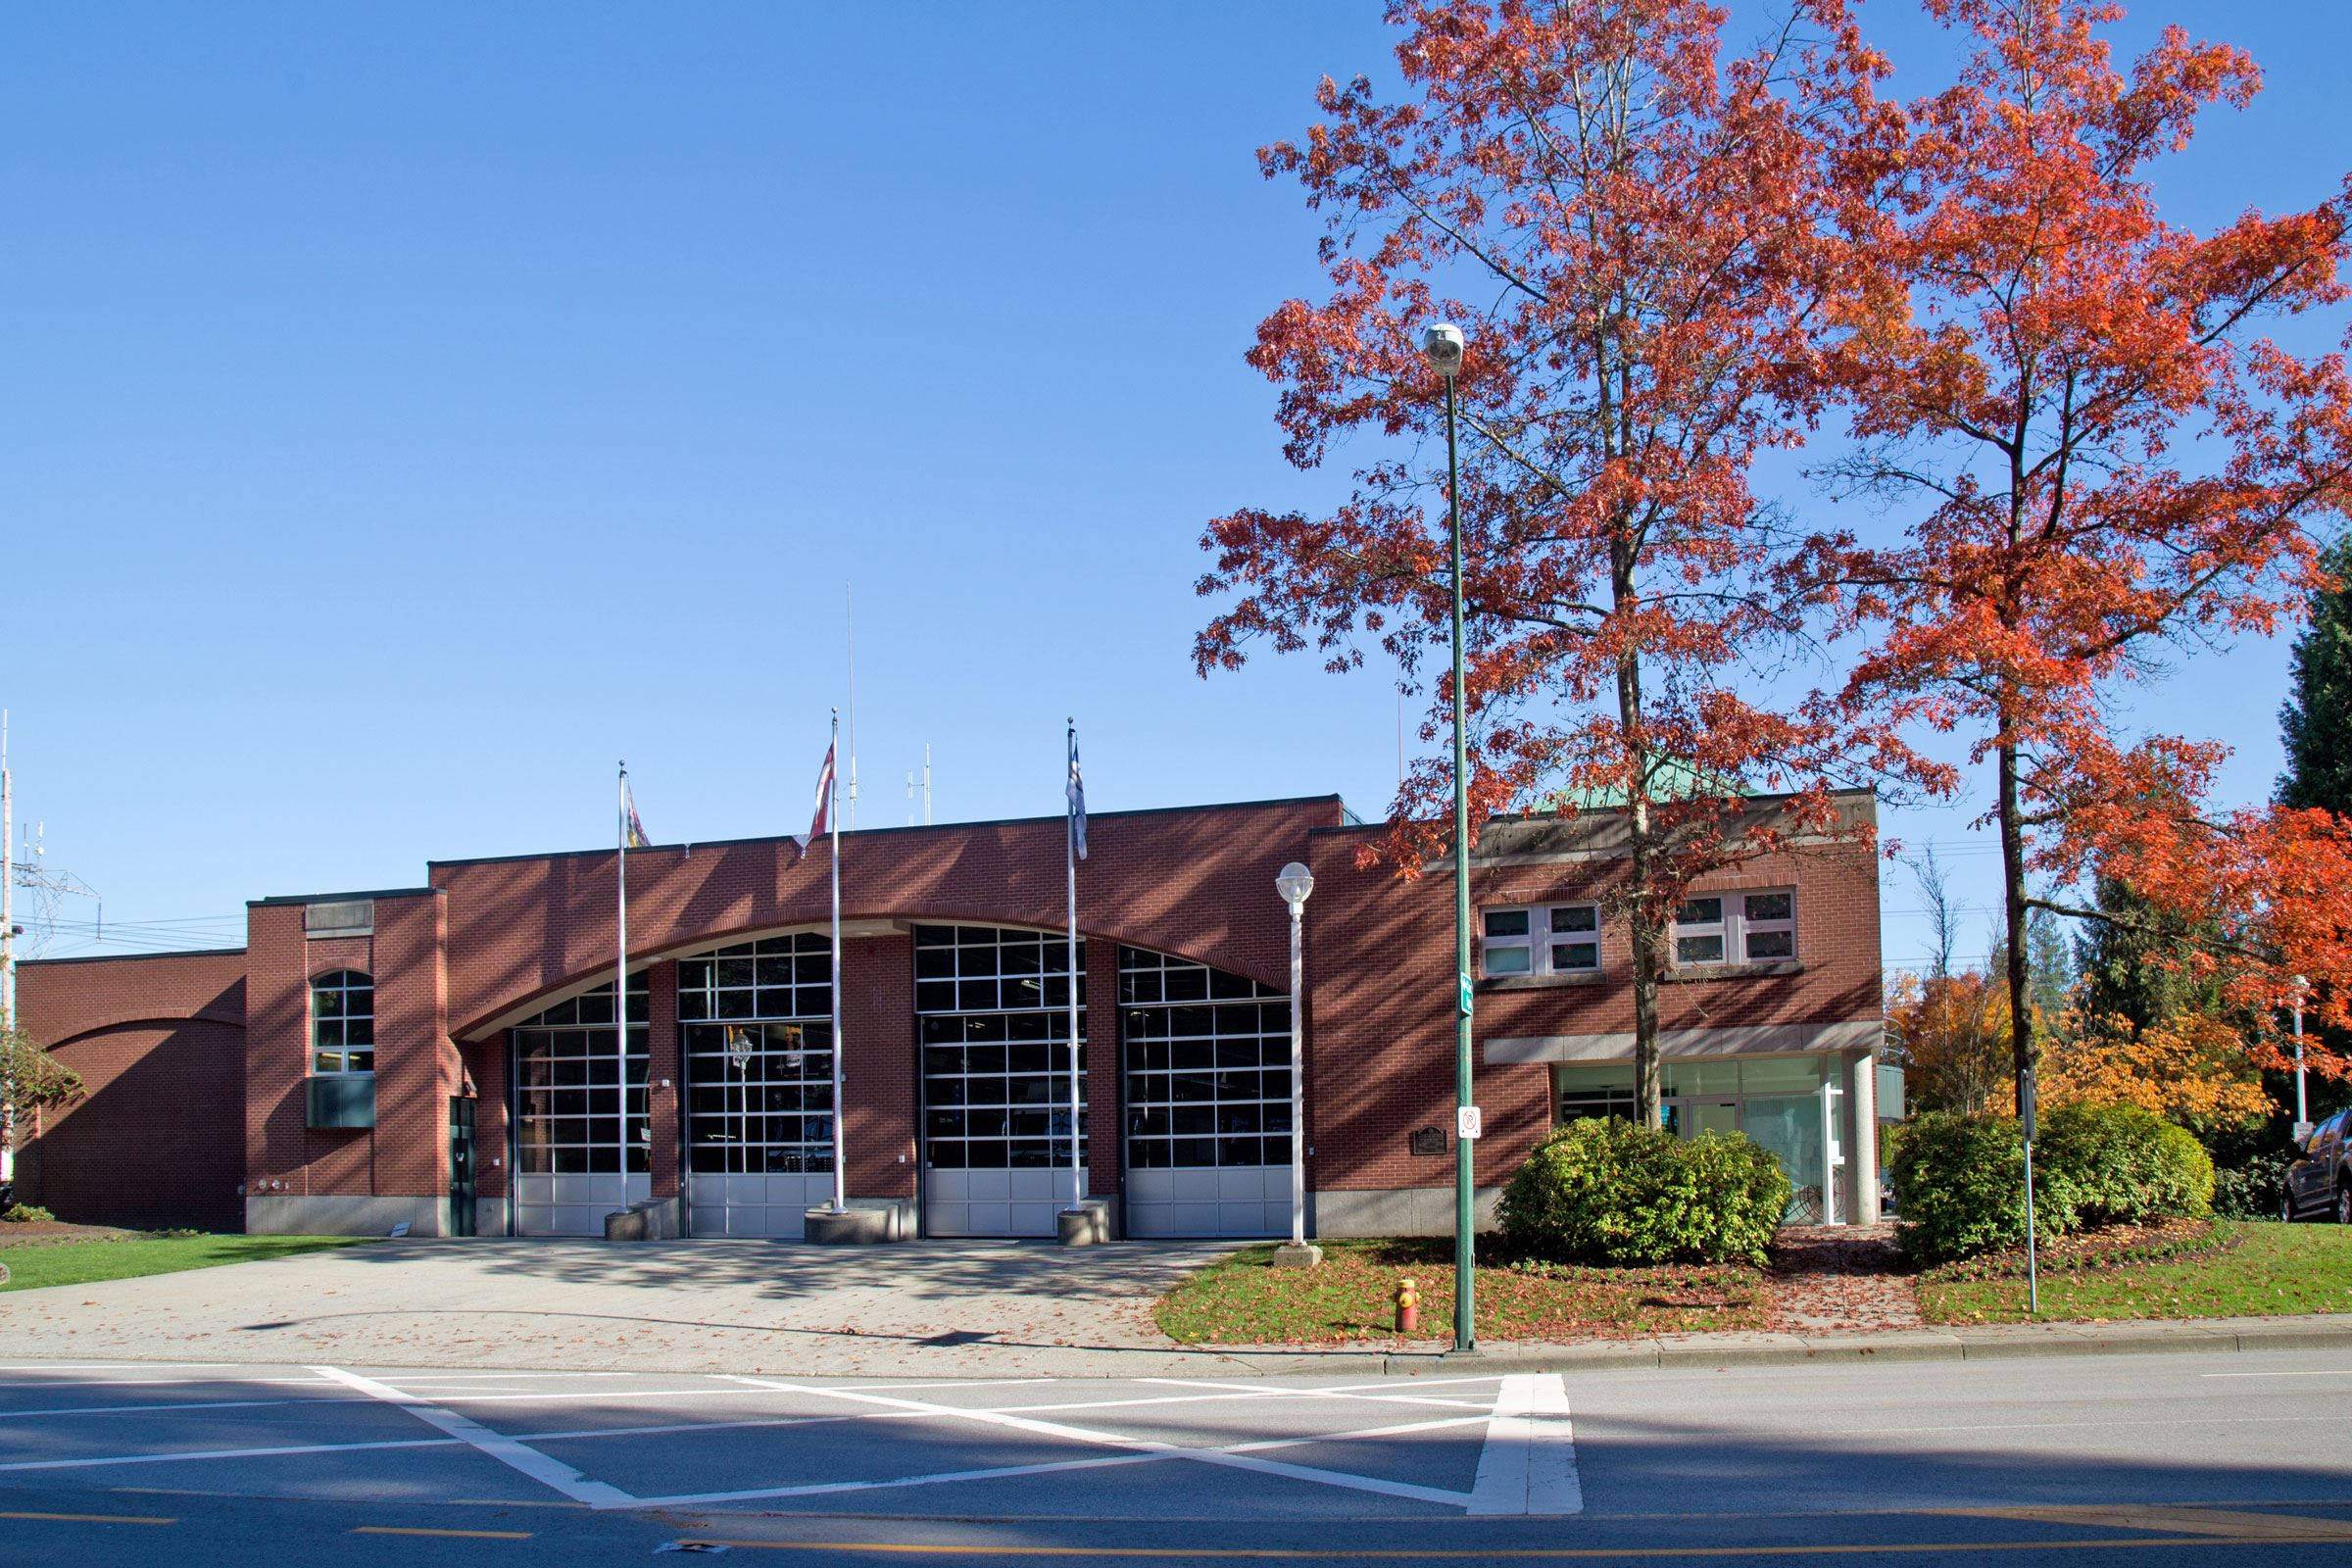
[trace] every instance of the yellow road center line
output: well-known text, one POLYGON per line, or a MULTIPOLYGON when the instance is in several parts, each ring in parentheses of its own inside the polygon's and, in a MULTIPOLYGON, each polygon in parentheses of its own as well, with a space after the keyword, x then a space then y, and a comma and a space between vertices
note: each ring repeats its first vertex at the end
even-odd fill
POLYGON ((175 1517, 109 1515, 27 1511, 0 1511, 0 1519, 38 1521, 127 1524, 153 1526, 168 1526, 178 1522, 175 1517))
POLYGON ((2180 1533, 2204 1533, 2232 1540, 2259 1539, 2305 1542, 2352 1541, 2352 1521, 2287 1514, 2147 1504, 2100 1504, 2096 1505, 2041 1505, 1926 1510, 1957 1516, 1996 1518, 2039 1523, 2180 1533))
POLYGON ((473 1539, 521 1540, 533 1539, 530 1532, 475 1530, 448 1528, 359 1526, 350 1533, 400 1536, 468 1538, 473 1539))
POLYGON ((1013 1544, 962 1544, 835 1542, 773 1542, 704 1537, 685 1538, 693 1543, 731 1547, 790 1551, 946 1556, 1250 1559, 1319 1561, 1536 1561, 1691 1558, 1695 1559, 1963 1552, 2040 1552, 2094 1549, 2277 1544, 2277 1537, 2224 1538, 2211 1536, 2024 1542, 1968 1542, 1824 1544, 1781 1545, 1642 1546, 1568 1548, 1492 1548, 1384 1549, 1043 1546, 1013 1544))

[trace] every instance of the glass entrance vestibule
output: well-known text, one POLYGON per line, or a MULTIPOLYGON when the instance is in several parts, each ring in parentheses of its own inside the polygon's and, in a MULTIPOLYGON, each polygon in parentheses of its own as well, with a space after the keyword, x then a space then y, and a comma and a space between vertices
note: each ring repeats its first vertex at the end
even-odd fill
MULTIPOLYGON (((1792 1184, 1787 1221, 1799 1224, 1839 1223, 1848 1217, 1852 1199, 1845 1169, 1845 1103, 1838 1055, 1816 1054, 1669 1059, 1662 1063, 1661 1097, 1664 1125, 1680 1136, 1692 1139, 1712 1132, 1742 1133, 1775 1154, 1792 1184)), ((1635 1115, 1632 1062, 1553 1065, 1554 1120, 1635 1115)))

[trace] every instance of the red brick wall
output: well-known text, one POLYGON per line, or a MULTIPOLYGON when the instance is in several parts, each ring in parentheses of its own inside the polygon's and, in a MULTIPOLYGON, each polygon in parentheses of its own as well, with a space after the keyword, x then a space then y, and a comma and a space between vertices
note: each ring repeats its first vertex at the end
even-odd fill
POLYGON ((20 967, 21 1021, 27 1032, 83 1079, 83 1098, 20 1128, 19 1195, 74 1221, 139 1227, 242 1228, 242 1206, 235 1190, 244 1170, 239 1109, 243 1085, 244 955, 206 954, 27 962, 20 967))
MULTIPOLYGON (((314 1195, 438 1197, 447 1194, 447 1100, 459 1092, 467 1063, 448 1041, 446 970, 440 956, 446 914, 438 894, 376 898, 370 936, 306 939, 303 904, 255 905, 249 907, 245 1120, 248 1181, 256 1192, 314 1195), (370 1130, 307 1128, 304 1081, 309 1073, 309 986, 314 977, 348 967, 374 978, 376 1126, 370 1130)), ((504 1142, 491 1143, 477 1124, 477 1148, 500 1152, 504 1142)))
MULTIPOLYGON (((1327 799, 1168 812, 1107 813, 1090 821, 1090 858, 1079 866, 1079 924, 1089 933, 1205 961, 1275 985, 1287 984, 1287 916, 1271 886, 1280 864, 1302 855, 1308 830, 1339 823, 1338 802, 1327 799)), ((615 942, 614 857, 605 852, 548 858, 436 863, 429 879, 449 894, 451 1016, 458 1035, 468 1038, 500 1015, 587 978, 612 962, 615 942)), ((1012 823, 891 829, 846 835, 841 845, 844 919, 956 920, 1054 929, 1066 920, 1064 824, 1057 817, 1012 823)), ((829 856, 821 840, 804 858, 788 840, 632 851, 628 861, 631 955, 645 956, 780 926, 824 924, 830 913, 829 856)))
MULTIPOLYGON (((1086 1004, 1088 1043, 1085 1091, 1088 1129, 1087 1175, 1091 1195, 1107 1197, 1123 1190, 1123 1053, 1122 1017, 1118 1004, 1118 942, 1105 939, 1089 940, 1083 958, 1088 974, 1086 1004)), ((1283 960, 1287 974, 1287 924, 1283 960)))
MULTIPOLYGON (((1400 884, 1391 872, 1355 865, 1361 833, 1317 833, 1310 864, 1318 880, 1305 913, 1309 1030, 1308 1136, 1313 1183, 1329 1190, 1427 1186, 1450 1179, 1451 1159, 1411 1155, 1410 1133, 1434 1125, 1450 1136, 1454 1106, 1453 908, 1450 871, 1400 884)), ((1868 846, 1847 845, 1779 855, 1702 881, 1699 890, 1796 887, 1800 973, 1673 981, 1661 989, 1660 1020, 1663 1030, 1833 1022, 1881 1016, 1877 866, 1868 846)), ((1632 1031, 1631 956, 1621 922, 1603 922, 1601 983, 1479 990, 1474 1004, 1474 1072, 1485 1136, 1476 1160, 1482 1186, 1506 1179, 1549 1127, 1549 1073, 1544 1063, 1485 1063, 1482 1047, 1486 1039, 1632 1031)), ((1595 859, 1532 865, 1472 866, 1473 921, 1480 906, 1598 898, 1623 874, 1622 861, 1595 859)))
MULTIPOLYGON (((300 903, 252 906, 246 954, 25 966, 25 1018, 38 1037, 201 1017, 245 1029, 241 1083, 232 1053, 217 1116, 232 1144, 242 1096, 242 1175, 289 1194, 437 1196, 446 1190, 446 1101, 470 1073, 478 1092, 479 1193, 507 1195, 507 1047, 503 1034, 458 1048, 449 1041, 610 970, 614 936, 612 857, 589 855, 434 865, 437 892, 378 898, 372 936, 306 942, 300 903), (379 1126, 371 1132, 305 1128, 309 979, 345 966, 375 975, 379 1126)), ((1408 884, 1354 863, 1367 830, 1339 829, 1336 801, 1099 815, 1080 876, 1080 920, 1090 943, 1092 1191, 1120 1189, 1120 1099, 1116 948, 1121 941, 1194 959, 1285 988, 1288 917, 1270 883, 1282 862, 1304 858, 1318 876, 1306 916, 1310 1073, 1306 1130, 1316 1187, 1356 1190, 1444 1184, 1451 1162, 1409 1155, 1410 1133, 1452 1124, 1451 887, 1443 874, 1408 884)), ((1707 887, 1797 886, 1801 972, 1671 983, 1660 1002, 1667 1029, 1876 1019, 1879 1005, 1877 868, 1867 848, 1793 853, 1713 880, 1707 887)), ((848 920, 960 920, 1054 929, 1064 919, 1063 823, 1050 819, 1005 824, 871 831, 843 841, 843 906, 848 920)), ((915 1196, 919 1077, 908 938, 885 934, 847 941, 843 992, 849 1188, 860 1198, 915 1196)), ((780 926, 822 924, 830 908, 825 845, 804 860, 787 841, 634 852, 630 867, 632 950, 641 959, 780 926)), ((1603 938, 1604 984, 1481 991, 1477 1038, 1630 1031, 1623 933, 1603 938)), ((1543 1064, 1484 1064, 1477 1093, 1487 1118, 1481 1179, 1505 1175, 1548 1125, 1548 1072, 1543 1064)), ((655 1191, 676 1192, 680 1087, 673 962, 653 972, 655 1191)), ((1614 861, 1594 859, 1477 868, 1473 902, 1489 906, 1597 896, 1619 872, 1614 861)), ((193 1063, 224 1054, 217 1038, 187 1033, 105 1049, 193 1063)))
POLYGON ((653 1139, 648 1153, 652 1195, 657 1198, 672 1198, 680 1193, 680 1154, 684 1129, 681 1121, 682 1049, 676 1014, 676 963, 664 962, 649 968, 647 1125, 653 1139))
POLYGON ((843 1133, 846 1152, 845 1184, 849 1196, 870 1199, 914 1199, 917 1179, 917 1109, 920 1092, 919 1055, 914 1027, 911 939, 904 936, 846 938, 843 945, 843 1133))

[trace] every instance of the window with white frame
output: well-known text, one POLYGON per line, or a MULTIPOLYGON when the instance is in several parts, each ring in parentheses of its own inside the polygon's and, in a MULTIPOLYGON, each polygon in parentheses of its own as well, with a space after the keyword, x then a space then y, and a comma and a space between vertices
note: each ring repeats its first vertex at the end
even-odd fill
POLYGON ((1481 962, 1483 975, 1494 977, 1593 974, 1600 968, 1598 906, 1589 903, 1576 903, 1481 909, 1481 962))
POLYGON ((1764 962, 1795 958, 1795 902, 1793 889, 1706 894, 1686 898, 1678 907, 1672 930, 1674 963, 1679 967, 1701 967, 1745 962, 1764 962))
POLYGON ((316 1074, 368 1073, 373 1070, 372 1006, 372 977, 360 971, 338 970, 316 977, 311 984, 312 1071, 316 1074))

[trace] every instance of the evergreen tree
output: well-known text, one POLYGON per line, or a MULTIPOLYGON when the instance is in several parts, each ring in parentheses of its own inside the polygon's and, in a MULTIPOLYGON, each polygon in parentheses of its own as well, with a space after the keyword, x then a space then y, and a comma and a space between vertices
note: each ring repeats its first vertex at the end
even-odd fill
POLYGON ((2276 791, 2280 806, 2324 808, 2341 815, 2352 814, 2352 540, 2339 540, 2326 551, 2321 562, 2339 585, 2312 595, 2309 624, 2294 643, 2292 655, 2292 694, 2279 712, 2288 766, 2276 791))
POLYGON ((2045 1027, 2053 1027, 2068 1005, 2075 979, 2074 963, 2058 916, 2046 909, 2036 909, 2029 916, 2028 929, 2029 995, 2045 1027))
POLYGON ((2088 1020, 2122 1016, 2135 1034, 2189 1012, 2217 1016, 2224 1008, 2217 984, 2179 967, 2179 961, 2203 937, 2218 936, 2218 922, 2194 929, 2140 898, 2119 878, 2102 872, 2094 881, 2096 908, 2119 919, 2090 921, 2074 940, 2074 962, 2082 980, 2082 1011, 2088 1020))

